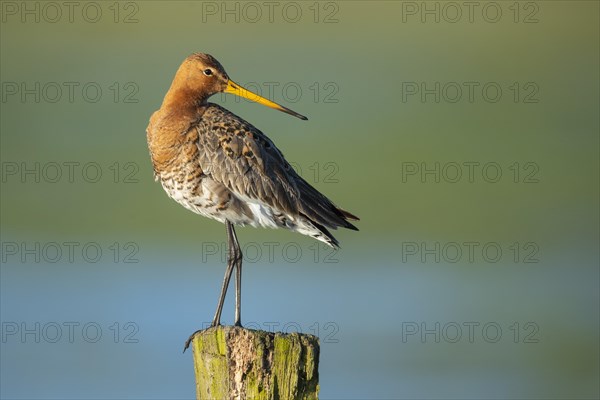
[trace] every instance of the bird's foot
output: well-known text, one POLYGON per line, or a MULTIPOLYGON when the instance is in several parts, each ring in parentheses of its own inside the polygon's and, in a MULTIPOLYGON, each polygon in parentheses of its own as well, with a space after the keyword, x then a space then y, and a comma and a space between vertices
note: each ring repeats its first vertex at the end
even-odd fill
POLYGON ((220 323, 214 324, 216 323, 212 323, 208 328, 198 330, 191 334, 187 340, 186 341, 184 345, 183 354, 187 350, 191 343, 195 335, 199 333, 204 332, 209 329, 219 326, 220 326, 220 323))

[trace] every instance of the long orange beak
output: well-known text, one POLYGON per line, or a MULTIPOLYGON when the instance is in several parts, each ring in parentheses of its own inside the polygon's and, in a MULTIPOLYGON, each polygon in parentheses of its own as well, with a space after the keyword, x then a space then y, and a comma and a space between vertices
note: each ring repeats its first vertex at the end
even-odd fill
POLYGON ((226 93, 230 93, 250 100, 266 106, 286 113, 296 117, 303 120, 308 120, 308 118, 287 108, 260 96, 246 89, 241 86, 230 80, 229 79, 226 89, 223 91, 226 93))

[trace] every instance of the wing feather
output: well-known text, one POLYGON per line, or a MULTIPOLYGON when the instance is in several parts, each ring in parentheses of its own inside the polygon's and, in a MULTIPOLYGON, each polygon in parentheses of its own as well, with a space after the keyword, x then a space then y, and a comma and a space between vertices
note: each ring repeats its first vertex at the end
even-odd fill
MULTIPOLYGON (((275 212, 284 214, 294 218, 304 217, 317 226, 333 228, 342 227, 357 230, 347 219, 356 219, 352 214, 340 209, 297 174, 286 160, 281 152, 268 137, 248 122, 216 104, 209 103, 197 127, 199 134, 198 144, 201 169, 214 180, 223 184, 236 196, 271 207, 275 212)), ((325 228, 326 235, 331 236, 325 228)))

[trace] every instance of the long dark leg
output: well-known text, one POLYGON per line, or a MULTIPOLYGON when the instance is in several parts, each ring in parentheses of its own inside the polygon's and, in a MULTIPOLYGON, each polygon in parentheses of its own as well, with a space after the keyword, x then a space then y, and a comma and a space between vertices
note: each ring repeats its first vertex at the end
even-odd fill
POLYGON ((243 257, 235 231, 234 227, 231 225, 231 237, 235 246, 235 252, 236 280, 236 298, 235 315, 235 319, 234 326, 241 326, 241 287, 242 265, 242 259, 243 257))
POLYGON ((231 230, 233 229, 233 225, 228 221, 226 221, 226 228, 228 239, 228 251, 227 266, 217 307, 213 321, 211 327, 220 325, 220 319, 223 307, 224 302, 228 288, 232 272, 236 264, 235 247, 238 244, 232 245, 232 239, 231 230))
MULTIPOLYGON (((211 327, 214 327, 220 325, 220 319, 226 294, 234 267, 236 267, 236 300, 235 323, 236 326, 241 326, 240 318, 241 302, 241 274, 242 254, 233 225, 228 221, 226 221, 226 228, 228 239, 228 252, 227 267, 215 315, 211 327)), ((184 353, 197 333, 202 331, 197 331, 188 338, 184 345, 184 353)))

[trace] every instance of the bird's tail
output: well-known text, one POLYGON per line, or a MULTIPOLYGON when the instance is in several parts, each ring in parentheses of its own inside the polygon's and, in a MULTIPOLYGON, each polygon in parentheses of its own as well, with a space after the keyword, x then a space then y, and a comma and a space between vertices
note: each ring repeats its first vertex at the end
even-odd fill
POLYGON ((357 221, 360 219, 353 214, 338 207, 330 200, 302 178, 298 176, 297 182, 300 193, 300 199, 301 213, 314 227, 321 234, 310 234, 315 238, 322 241, 335 248, 339 247, 339 243, 335 237, 330 233, 329 229, 336 229, 340 227, 352 230, 358 231, 358 228, 348 221, 357 221))

